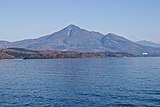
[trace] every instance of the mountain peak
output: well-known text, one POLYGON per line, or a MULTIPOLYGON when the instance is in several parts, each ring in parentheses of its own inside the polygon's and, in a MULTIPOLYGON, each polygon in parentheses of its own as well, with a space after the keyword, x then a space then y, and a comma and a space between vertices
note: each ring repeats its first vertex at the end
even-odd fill
POLYGON ((77 26, 72 24, 70 24, 70 25, 66 27, 63 29, 61 30, 64 30, 68 32, 69 31, 73 30, 76 31, 81 29, 77 26))
POLYGON ((70 25, 66 27, 69 28, 67 27, 71 28, 79 28, 79 27, 73 24, 70 24, 70 25))

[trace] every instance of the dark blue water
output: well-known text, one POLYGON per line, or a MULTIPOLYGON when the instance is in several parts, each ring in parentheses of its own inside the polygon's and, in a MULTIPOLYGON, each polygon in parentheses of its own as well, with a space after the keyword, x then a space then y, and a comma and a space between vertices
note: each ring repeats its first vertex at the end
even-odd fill
POLYGON ((0 61, 0 107, 26 107, 24 106, 33 107, 57 107, 66 106, 73 107, 90 107, 123 106, 160 106, 160 58, 103 58, 99 59, 66 59, 44 60, 4 60, 0 61))

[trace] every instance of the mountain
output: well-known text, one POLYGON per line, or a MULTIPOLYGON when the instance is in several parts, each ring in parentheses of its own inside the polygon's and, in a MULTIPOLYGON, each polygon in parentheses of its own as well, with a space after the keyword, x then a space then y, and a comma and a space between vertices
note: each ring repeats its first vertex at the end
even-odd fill
POLYGON ((135 43, 139 44, 143 46, 147 46, 151 47, 160 48, 160 44, 149 41, 143 40, 144 41, 139 41, 135 43))
POLYGON ((100 32, 88 31, 86 30, 78 27, 74 25, 70 25, 61 30, 52 34, 48 35, 35 39, 28 39, 20 41, 12 42, 3 42, 5 41, 0 42, 1 49, 2 48, 7 48, 5 47, 12 48, 23 48, 31 50, 36 50, 40 51, 45 50, 67 51, 84 52, 111 52, 111 53, 115 52, 119 52, 133 54, 137 55, 148 54, 150 55, 157 54, 155 55, 160 54, 160 49, 154 48, 149 47, 140 45, 134 42, 120 36, 110 33, 106 35, 99 33, 100 32))
POLYGON ((144 52, 146 52, 146 51, 143 46, 141 46, 127 39, 117 35, 110 33, 108 34, 103 37, 102 36, 101 42, 103 47, 107 48, 109 51, 116 52, 124 52, 136 54, 140 54, 144 52))
POLYGON ((57 32, 50 35, 44 36, 36 39, 32 39, 24 40, 12 43, 9 45, 8 46, 8 47, 12 47, 23 48, 35 50, 54 50, 69 51, 73 51, 90 52, 97 52, 106 50, 101 46, 100 40, 103 36, 103 34, 95 32, 90 32, 86 30, 80 28, 74 25, 70 25, 65 28, 57 32))

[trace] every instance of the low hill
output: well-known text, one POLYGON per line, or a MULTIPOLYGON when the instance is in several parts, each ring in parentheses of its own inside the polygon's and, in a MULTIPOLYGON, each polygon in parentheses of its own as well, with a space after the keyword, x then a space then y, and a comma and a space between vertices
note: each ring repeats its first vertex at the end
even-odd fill
POLYGON ((9 48, 5 49, 0 49, 0 59, 49 59, 66 58, 99 58, 116 57, 158 57, 160 56, 159 54, 155 55, 146 54, 140 55, 136 55, 124 52, 82 52, 66 51, 59 51, 47 50, 43 51, 31 50, 20 48, 9 48))

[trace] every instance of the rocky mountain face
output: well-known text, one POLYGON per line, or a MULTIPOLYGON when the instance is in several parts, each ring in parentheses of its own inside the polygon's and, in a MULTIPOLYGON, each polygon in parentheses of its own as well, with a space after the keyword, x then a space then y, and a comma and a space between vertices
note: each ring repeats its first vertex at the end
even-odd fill
POLYGON ((154 48, 149 47, 140 45, 127 39, 117 35, 110 33, 106 35, 101 34, 101 33, 90 31, 88 31, 84 29, 82 29, 74 25, 70 25, 65 28, 59 31, 52 34, 48 35, 35 39, 30 39, 14 42, 1 41, 0 44, 0 48, 23 48, 33 50, 41 50, 39 51, 46 50, 66 51, 83 52, 120 52, 138 55, 147 54, 151 54, 149 55, 156 54, 160 54, 160 49, 154 48))

